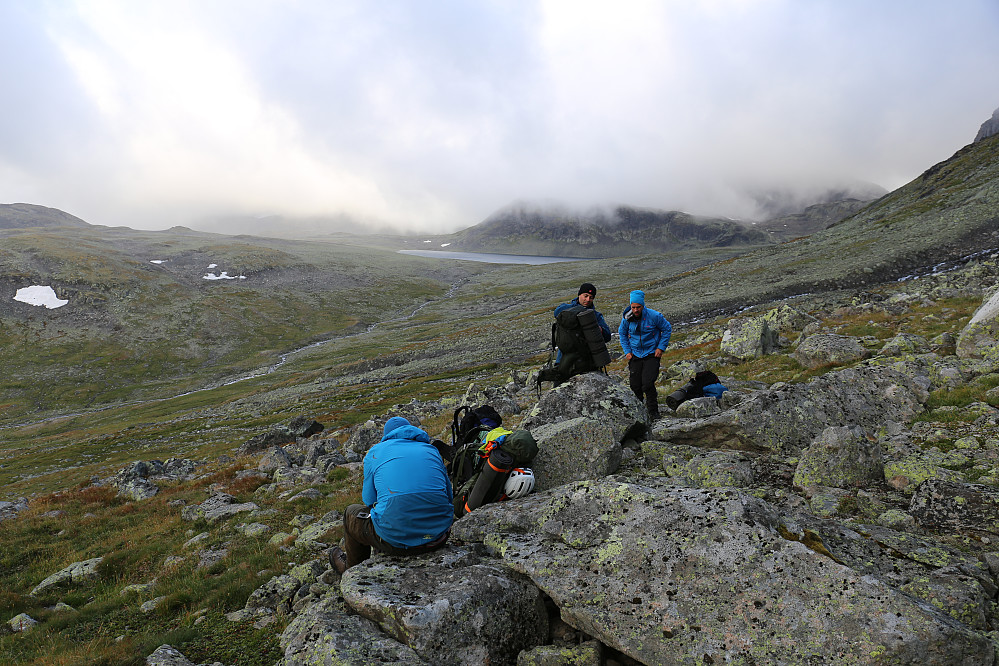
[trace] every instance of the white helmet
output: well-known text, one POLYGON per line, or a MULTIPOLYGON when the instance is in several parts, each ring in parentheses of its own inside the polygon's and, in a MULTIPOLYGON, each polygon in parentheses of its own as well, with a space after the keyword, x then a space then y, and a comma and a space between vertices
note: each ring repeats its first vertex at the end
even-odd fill
POLYGON ((504 487, 504 493, 507 499, 514 499, 522 497, 532 492, 535 486, 535 477, 533 471, 529 468, 515 468, 510 473, 504 487))

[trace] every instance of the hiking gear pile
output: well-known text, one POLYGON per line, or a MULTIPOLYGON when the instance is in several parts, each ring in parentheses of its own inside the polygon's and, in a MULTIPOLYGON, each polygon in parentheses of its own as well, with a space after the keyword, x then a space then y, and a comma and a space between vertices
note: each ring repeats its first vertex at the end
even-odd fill
POLYGON ((534 488, 533 472, 529 476, 523 472, 538 453, 538 445, 528 430, 509 430, 501 427, 502 418, 489 405, 476 408, 465 406, 456 409, 452 422, 452 454, 448 467, 454 493, 454 516, 460 517, 484 504, 509 498, 511 494, 504 491, 512 472, 517 471, 515 478, 521 479, 515 483, 523 497, 534 488))
POLYGON ((683 402, 692 398, 709 397, 720 398, 723 392, 728 390, 720 381, 716 374, 709 370, 705 370, 696 373, 686 384, 669 395, 664 402, 674 411, 683 402))

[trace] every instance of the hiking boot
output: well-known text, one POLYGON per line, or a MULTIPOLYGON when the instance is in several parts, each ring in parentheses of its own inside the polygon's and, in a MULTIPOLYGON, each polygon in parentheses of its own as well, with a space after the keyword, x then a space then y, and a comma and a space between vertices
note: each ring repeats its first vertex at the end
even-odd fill
POLYGON ((335 569, 341 576, 347 569, 347 557, 343 550, 338 546, 334 546, 330 549, 329 556, 330 566, 335 569))

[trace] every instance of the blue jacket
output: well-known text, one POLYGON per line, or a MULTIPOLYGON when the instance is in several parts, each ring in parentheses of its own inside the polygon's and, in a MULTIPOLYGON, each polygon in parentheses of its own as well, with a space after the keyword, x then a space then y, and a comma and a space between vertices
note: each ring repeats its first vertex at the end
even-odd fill
POLYGON ((452 487, 440 454, 432 445, 428 434, 399 417, 393 417, 386 425, 383 439, 368 451, 363 462, 362 501, 371 508, 370 513, 376 533, 385 541, 397 547, 408 548, 434 541, 450 528, 454 515, 452 487))
POLYGON ((670 340, 672 328, 670 322, 659 312, 644 306, 641 320, 635 321, 630 321, 623 316, 618 330, 622 348, 625 353, 629 353, 638 358, 644 358, 654 353, 656 349, 665 350, 670 340))

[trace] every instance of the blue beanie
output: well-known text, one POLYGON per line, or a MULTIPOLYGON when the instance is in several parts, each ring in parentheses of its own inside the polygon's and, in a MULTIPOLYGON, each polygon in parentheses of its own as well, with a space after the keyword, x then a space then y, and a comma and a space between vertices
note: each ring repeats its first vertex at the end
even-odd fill
POLYGON ((385 424, 383 432, 383 436, 401 427, 411 425, 407 419, 397 416, 389 419, 385 424))
POLYGON ((644 306, 645 299, 644 298, 644 292, 641 290, 635 290, 630 293, 630 303, 636 303, 644 306))

